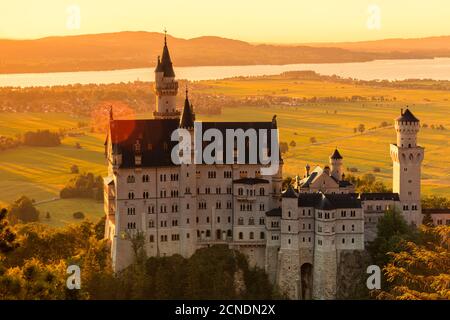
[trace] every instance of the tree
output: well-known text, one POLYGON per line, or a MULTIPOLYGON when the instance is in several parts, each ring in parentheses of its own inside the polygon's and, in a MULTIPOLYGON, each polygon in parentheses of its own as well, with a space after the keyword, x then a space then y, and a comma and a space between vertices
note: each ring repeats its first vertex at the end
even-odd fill
POLYGON ((79 172, 79 168, 78 166, 74 164, 74 165, 71 166, 70 171, 72 174, 78 174, 79 172))
POLYGON ((387 280, 390 284, 387 290, 383 290, 376 295, 378 299, 413 300, 450 300, 450 226, 429 227, 422 224, 420 231, 428 241, 424 243, 407 242, 405 248, 400 252, 393 252, 389 253, 391 260, 383 269, 387 280))
POLYGON ((280 152, 283 154, 287 152, 288 152, 289 148, 288 144, 286 143, 288 142, 280 142, 280 152))
POLYGON ((365 125, 363 124, 359 124, 357 129, 359 133, 360 131, 361 135, 365 130, 365 125))
POLYGON ((11 223, 17 223, 21 222, 25 223, 39 221, 39 212, 34 206, 33 202, 26 196, 22 196, 22 197, 15 201, 10 207, 9 213, 8 217, 11 223))
POLYGON ((397 208, 394 208, 387 211, 379 220, 377 226, 377 236, 373 242, 369 243, 368 250, 372 257, 374 263, 379 266, 385 266, 390 260, 390 256, 387 255, 388 252, 400 252, 406 248, 406 241, 417 239, 417 235, 414 228, 405 221, 401 213, 397 208))
POLYGON ((7 210, 3 208, 0 212, 0 254, 2 253, 4 254, 9 252, 16 248, 19 245, 16 241, 16 235, 9 226, 8 224, 9 224, 6 218, 7 214, 7 210))
POLYGON ((443 209, 450 208, 450 199, 448 199, 444 197, 432 195, 430 196, 423 196, 421 200, 422 206, 422 208, 443 209))

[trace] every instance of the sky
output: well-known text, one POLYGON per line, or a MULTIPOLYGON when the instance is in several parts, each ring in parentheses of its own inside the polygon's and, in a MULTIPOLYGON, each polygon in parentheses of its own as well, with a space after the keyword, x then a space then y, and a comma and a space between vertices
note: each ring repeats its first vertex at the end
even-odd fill
POLYGON ((19 39, 34 39, 48 36, 86 34, 123 31, 151 31, 162 32, 165 27, 170 35, 182 38, 191 38, 208 35, 212 35, 258 43, 292 43, 358 41, 392 38, 408 38, 446 35, 450 35, 450 0, 445 0, 0 0, 0 38, 19 39))

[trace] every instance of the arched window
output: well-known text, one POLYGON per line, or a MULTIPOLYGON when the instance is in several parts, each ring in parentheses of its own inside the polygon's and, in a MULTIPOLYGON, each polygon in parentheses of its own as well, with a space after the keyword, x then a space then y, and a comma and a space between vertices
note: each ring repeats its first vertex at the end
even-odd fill
POLYGON ((129 175, 127 178, 127 183, 134 183, 135 181, 135 177, 133 175, 129 175))
POLYGON ((265 190, 262 186, 260 189, 260 195, 263 196, 265 195, 265 190))

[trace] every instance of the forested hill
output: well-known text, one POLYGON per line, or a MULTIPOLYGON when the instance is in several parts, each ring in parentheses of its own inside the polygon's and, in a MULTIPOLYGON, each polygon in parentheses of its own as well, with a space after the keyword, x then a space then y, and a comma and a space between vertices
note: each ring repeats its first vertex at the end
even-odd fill
MULTIPOLYGON (((20 73, 70 71, 105 70, 150 67, 155 67, 157 56, 161 54, 164 34, 151 32, 121 32, 112 33, 72 36, 50 37, 32 40, 0 40, 0 73, 20 73)), ((419 58, 432 57, 426 52, 376 52, 360 51, 334 47, 325 47, 255 44, 212 36, 189 39, 184 39, 168 36, 171 55, 176 66, 240 65, 275 64, 348 62, 369 61, 374 59, 419 58)))

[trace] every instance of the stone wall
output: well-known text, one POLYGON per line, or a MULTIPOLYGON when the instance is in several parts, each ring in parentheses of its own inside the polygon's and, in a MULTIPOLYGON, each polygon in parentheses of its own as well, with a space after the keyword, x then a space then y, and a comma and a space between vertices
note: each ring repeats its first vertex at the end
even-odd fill
POLYGON ((292 300, 299 299, 299 295, 300 267, 300 259, 299 255, 298 250, 280 250, 278 259, 277 282, 278 286, 282 294, 286 294, 287 297, 292 300))
POLYGON ((313 274, 313 299, 324 300, 331 300, 336 299, 336 286, 337 264, 337 255, 335 250, 326 251, 322 251, 316 250, 314 255, 313 274))

